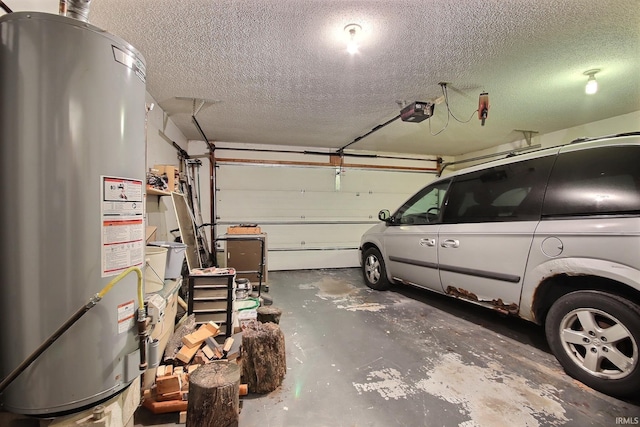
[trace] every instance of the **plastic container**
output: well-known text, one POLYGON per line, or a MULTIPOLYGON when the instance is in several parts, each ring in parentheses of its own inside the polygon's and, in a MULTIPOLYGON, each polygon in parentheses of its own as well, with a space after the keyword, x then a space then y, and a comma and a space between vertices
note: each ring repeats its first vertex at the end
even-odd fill
POLYGON ((249 298, 242 301, 236 301, 236 308, 238 312, 237 317, 240 328, 244 329, 249 322, 253 320, 257 320, 257 309, 260 304, 259 299, 249 298))
POLYGON ((163 289, 165 276, 167 255, 168 249, 161 247, 148 245, 146 248, 145 264, 144 268, 145 288, 145 293, 150 293, 157 292, 163 289))
POLYGON ((187 245, 180 242, 158 241, 150 242, 147 245, 162 247, 167 249, 167 255, 165 271, 165 279, 175 279, 181 276, 185 253, 187 245))
POLYGON ((244 300, 249 297, 249 295, 251 292, 251 284, 249 280, 245 278, 240 278, 235 280, 236 288, 236 300, 244 300))

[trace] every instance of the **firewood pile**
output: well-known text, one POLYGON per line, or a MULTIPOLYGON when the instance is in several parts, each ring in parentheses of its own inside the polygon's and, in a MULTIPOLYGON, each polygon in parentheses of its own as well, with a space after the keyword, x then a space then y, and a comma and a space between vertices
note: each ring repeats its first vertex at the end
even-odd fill
POLYGON ((209 406, 208 411, 222 416, 230 405, 235 407, 235 414, 239 412, 238 396, 243 396, 249 393, 266 393, 274 390, 281 385, 286 369, 284 335, 276 323, 251 321, 237 333, 227 337, 220 336, 220 327, 212 322, 196 325, 194 315, 190 315, 183 321, 170 338, 165 349, 162 362, 157 368, 155 374, 155 383, 144 392, 142 405, 155 414, 180 412, 180 423, 205 419, 215 419, 211 413, 207 414, 200 413, 202 404, 195 409, 189 406, 189 393, 194 401, 208 400, 220 403, 219 408, 209 406), (190 391, 190 379, 195 380, 196 371, 204 365, 208 368, 201 370, 197 380, 190 391), (209 368, 209 364, 217 364, 209 368))
MULTIPOLYGON (((181 423, 186 419, 186 411, 188 406, 189 380, 190 375, 200 366, 214 362, 240 364, 239 356, 242 339, 242 332, 226 337, 223 342, 218 342, 221 327, 212 322, 196 325, 194 316, 190 315, 174 333, 166 346, 162 362, 157 368, 155 374, 155 382, 152 387, 144 391, 142 405, 155 414, 174 412, 180 412, 181 423)), ((239 395, 246 395, 248 391, 246 384, 240 384, 239 395)))

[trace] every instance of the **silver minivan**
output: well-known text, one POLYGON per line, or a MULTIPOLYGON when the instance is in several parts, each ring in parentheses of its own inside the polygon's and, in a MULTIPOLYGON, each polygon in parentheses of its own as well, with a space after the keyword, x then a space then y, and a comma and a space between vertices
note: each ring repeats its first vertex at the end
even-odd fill
POLYGON ((435 180, 415 194, 394 213, 384 210, 379 213, 380 223, 368 230, 361 238, 360 257, 363 275, 367 285, 376 290, 388 289, 392 284, 408 284, 454 297, 543 325, 550 348, 567 373, 592 388, 611 395, 622 396, 640 392, 640 132, 580 140, 570 144, 506 158, 465 169, 435 180))

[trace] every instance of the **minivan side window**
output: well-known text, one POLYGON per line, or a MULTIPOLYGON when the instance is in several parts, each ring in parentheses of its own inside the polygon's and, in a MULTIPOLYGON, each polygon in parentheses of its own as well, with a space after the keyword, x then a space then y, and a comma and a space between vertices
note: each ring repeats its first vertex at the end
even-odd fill
POLYGON ((461 175, 455 178, 450 189, 445 208, 443 222, 450 223, 539 220, 541 212, 545 185, 556 156, 551 155, 544 157, 526 160, 489 168, 461 175))
POLYGON ((427 186, 413 196, 402 206, 398 210, 393 216, 392 223, 398 225, 421 225, 434 223, 439 221, 441 209, 450 180, 447 180, 436 184, 427 186))
POLYGON ((565 216, 634 213, 640 213, 640 146, 617 146, 613 147, 603 147, 560 153, 551 174, 544 203, 543 216, 565 216))

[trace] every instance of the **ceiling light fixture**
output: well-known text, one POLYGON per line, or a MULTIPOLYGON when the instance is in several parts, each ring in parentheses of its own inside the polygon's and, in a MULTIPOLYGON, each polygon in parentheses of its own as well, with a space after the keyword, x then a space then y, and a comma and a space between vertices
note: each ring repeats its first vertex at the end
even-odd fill
POLYGON ((356 38, 358 34, 362 29, 360 25, 356 24, 349 24, 344 27, 344 31, 348 34, 347 52, 352 55, 358 53, 359 47, 356 38))
POLYGON ((598 83, 594 75, 600 71, 600 69, 592 69, 587 71, 586 70, 583 74, 587 76, 588 76, 587 85, 586 83, 585 89, 585 93, 591 95, 596 93, 598 89, 598 83))

